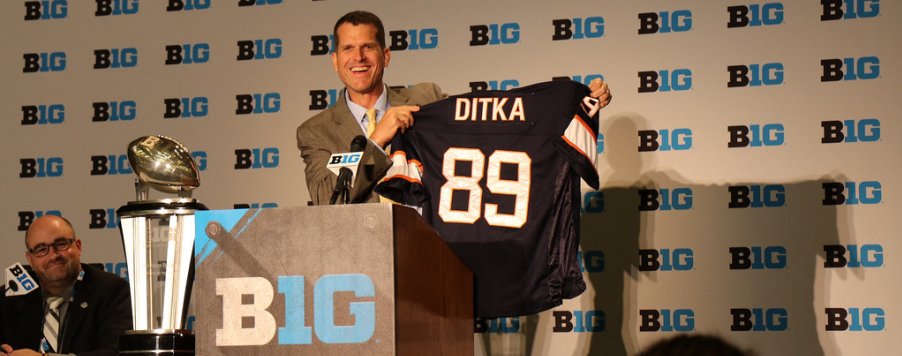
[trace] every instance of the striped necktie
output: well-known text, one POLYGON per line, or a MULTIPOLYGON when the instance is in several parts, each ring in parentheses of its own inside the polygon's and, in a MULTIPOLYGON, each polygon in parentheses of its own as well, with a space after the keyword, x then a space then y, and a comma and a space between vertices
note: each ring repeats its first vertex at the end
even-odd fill
POLYGON ((375 129, 376 125, 376 110, 375 108, 371 108, 366 111, 367 124, 366 127, 366 131, 367 137, 371 136, 375 129))
POLYGON ((57 352, 58 338, 60 323, 59 307, 65 300, 61 297, 47 297, 48 310, 45 316, 43 331, 44 338, 46 340, 51 352, 57 352))

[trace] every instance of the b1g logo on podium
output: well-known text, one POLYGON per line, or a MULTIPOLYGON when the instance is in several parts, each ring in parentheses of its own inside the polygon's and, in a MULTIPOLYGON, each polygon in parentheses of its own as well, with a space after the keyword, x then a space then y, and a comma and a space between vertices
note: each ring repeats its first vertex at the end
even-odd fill
POLYGON ((519 23, 507 23, 499 24, 495 24, 477 25, 473 25, 469 27, 471 34, 471 39, 469 43, 470 47, 477 46, 514 44, 520 42, 520 27, 519 23))
POLYGON ((390 31, 388 34, 390 40, 389 49, 393 51, 416 50, 426 50, 438 48, 439 43, 439 31, 435 28, 423 28, 421 29, 399 30, 390 31))
POLYGON ((233 278, 216 278, 216 295, 222 297, 222 327, 215 330, 215 346, 244 346, 268 344, 277 333, 277 344, 282 345, 308 345, 313 343, 313 334, 321 342, 329 344, 342 344, 363 343, 369 341, 374 334, 376 323, 375 287, 371 278, 364 274, 334 274, 324 275, 314 282, 312 328, 306 323, 305 276, 278 276, 278 293, 283 294, 285 303, 284 327, 279 327, 275 316, 268 311, 274 299, 274 288, 270 281, 261 277, 233 278), (335 318, 336 307, 345 308, 355 322, 350 325, 336 325, 335 318), (357 299, 346 306, 334 304, 337 293, 351 293, 357 299), (253 327, 246 327, 246 320, 252 320, 253 327))
POLYGON ((851 331, 855 332, 866 331, 884 331, 886 323, 886 314, 884 308, 874 307, 867 307, 863 308, 857 307, 852 307, 848 308, 825 308, 826 320, 825 331, 851 331))
POLYGON ((685 32, 691 30, 693 23, 691 10, 682 9, 684 10, 667 11, 640 13, 638 14, 639 24, 638 35, 677 32, 685 32))
POLYGON ((25 9, 24 21, 42 20, 63 19, 67 17, 68 11, 68 2, 65 0, 44 0, 40 1, 27 1, 24 3, 25 9))
POLYGON ((783 308, 731 308, 730 313, 732 318, 731 331, 748 332, 786 331, 789 323, 789 315, 787 309, 783 308))
POLYGON ((727 23, 727 28, 757 27, 764 26, 770 26, 782 24, 784 19, 784 7, 782 3, 776 2, 775 3, 757 4, 730 6, 726 8, 729 15, 729 19, 727 23))
POLYGON ((639 309, 640 319, 640 323, 639 332, 689 332, 694 330, 695 322, 695 315, 693 309, 639 309))
POLYGON ((43 105, 25 105, 21 107, 23 115, 22 119, 20 123, 24 126, 29 125, 36 125, 59 124, 63 123, 65 119, 65 107, 61 104, 55 104, 43 105))
POLYGON ((849 20, 861 18, 873 18, 880 15, 880 0, 820 0, 822 7, 822 13, 820 19, 822 21, 845 20, 849 20))
POLYGON ((605 313, 601 310, 575 310, 571 311, 563 310, 556 310, 551 312, 554 319, 552 331, 555 333, 595 333, 605 331, 605 313))

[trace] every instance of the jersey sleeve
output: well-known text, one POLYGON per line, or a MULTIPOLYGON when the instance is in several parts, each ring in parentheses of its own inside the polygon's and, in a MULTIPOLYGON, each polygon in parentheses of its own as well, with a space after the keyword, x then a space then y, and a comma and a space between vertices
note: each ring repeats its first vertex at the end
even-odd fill
POLYGON ((421 205, 427 200, 426 190, 422 183, 423 167, 413 143, 412 129, 406 133, 397 135, 392 139, 389 157, 392 163, 385 176, 375 187, 375 191, 382 196, 402 204, 411 205, 421 205))
POLYGON ((573 170, 590 186, 594 189, 599 189, 599 177, 595 166, 597 158, 597 136, 599 125, 598 121, 600 106, 599 100, 586 95, 580 99, 574 114, 557 144, 559 148, 570 163, 573 170))

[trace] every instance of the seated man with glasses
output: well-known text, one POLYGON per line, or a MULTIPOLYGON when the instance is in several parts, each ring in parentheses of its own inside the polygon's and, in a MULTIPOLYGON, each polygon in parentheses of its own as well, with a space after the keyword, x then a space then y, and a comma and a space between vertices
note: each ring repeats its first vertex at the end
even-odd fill
POLYGON ((118 355, 118 337, 133 327, 128 283, 120 277, 80 263, 82 241, 77 238, 69 221, 59 216, 45 215, 32 223, 26 233, 26 258, 34 270, 40 288, 25 295, 8 297, 0 295, 0 355, 18 356, 23 355, 72 354, 81 356, 90 355, 118 355))

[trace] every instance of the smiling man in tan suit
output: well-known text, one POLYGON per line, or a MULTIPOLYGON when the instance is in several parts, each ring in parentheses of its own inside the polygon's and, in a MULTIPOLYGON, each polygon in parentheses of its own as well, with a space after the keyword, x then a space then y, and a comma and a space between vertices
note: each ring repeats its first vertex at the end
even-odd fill
POLYGON ((332 55, 334 69, 345 86, 334 107, 327 109, 308 120, 297 129, 298 146, 306 164, 305 175, 311 199, 315 205, 327 205, 337 180, 336 175, 326 168, 328 158, 333 153, 349 152, 352 139, 358 135, 367 134, 369 124, 368 142, 350 194, 351 202, 379 202, 378 196, 371 191, 392 164, 384 150, 395 134, 413 125, 412 112, 418 111, 420 106, 439 100, 446 97, 435 84, 419 84, 396 91, 386 86, 382 80, 384 68, 388 67, 391 55, 384 41, 384 28, 379 18, 372 13, 356 11, 347 14, 337 21, 334 30, 335 46, 336 50, 332 55), (375 125, 370 124, 367 110, 375 109, 375 125))
MULTIPOLYGON (((385 43, 384 28, 380 19, 374 14, 363 11, 353 11, 340 18, 334 27, 335 51, 332 55, 333 68, 345 86, 334 107, 325 110, 309 119, 297 129, 298 147, 306 164, 305 173, 308 189, 312 202, 317 205, 328 204, 338 177, 326 167, 328 159, 332 153, 349 152, 352 139, 358 135, 367 135, 368 141, 350 195, 350 202, 379 202, 379 197, 373 192, 373 188, 392 165, 384 149, 395 135, 413 125, 413 113, 419 111, 419 107, 442 99, 446 97, 437 85, 430 83, 419 84, 398 90, 391 89, 383 81, 384 70, 390 64, 391 54, 385 43), (375 123, 371 122, 370 115, 375 116, 375 123)), ((612 98, 606 83, 596 78, 589 85, 591 97, 599 99, 602 107, 606 106, 612 98)))

